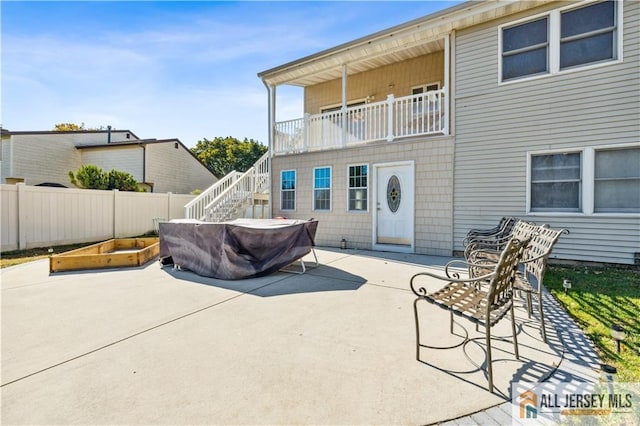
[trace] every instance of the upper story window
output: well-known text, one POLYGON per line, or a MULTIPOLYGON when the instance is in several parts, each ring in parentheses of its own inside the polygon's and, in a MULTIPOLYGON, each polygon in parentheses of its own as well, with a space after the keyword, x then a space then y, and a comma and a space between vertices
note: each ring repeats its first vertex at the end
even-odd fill
POLYGON ((440 88, 440 84, 438 83, 430 83, 432 84, 428 84, 419 86, 412 88, 412 95, 414 95, 424 93, 431 91, 439 90, 440 88))
POLYGON ((604 1, 569 9, 557 9, 530 20, 513 25, 511 24, 500 27, 501 52, 500 81, 508 81, 516 79, 541 75, 555 74, 571 68, 618 60, 622 57, 620 20, 622 7, 622 2, 604 1))
MULTIPOLYGON (((414 95, 426 94, 429 92, 436 91, 440 89, 440 83, 431 83, 429 84, 413 87, 411 94, 414 95)), ((429 102, 427 96, 421 96, 419 97, 414 97, 413 102, 413 113, 418 114, 422 113, 425 109, 423 103, 429 102)), ((432 104, 431 109, 436 108, 432 104)))
POLYGON ((281 173, 281 210, 295 210, 296 204, 296 170, 282 170, 281 173))
POLYGON ((320 167, 318 168, 314 168, 314 194, 313 198, 314 202, 314 210, 331 210, 331 167, 320 167))
POLYGON ((616 36, 615 1, 606 1, 588 6, 562 12, 560 24, 561 31, 560 40, 560 69, 602 61, 615 59, 616 36))
POLYGON ((349 166, 348 171, 348 211, 368 211, 368 165, 364 164, 362 165, 349 166))
POLYGON ((625 146, 624 147, 586 148, 573 152, 531 154, 529 164, 529 173, 528 212, 576 212, 585 214, 600 213, 640 214, 640 146, 625 146))
POLYGON ((502 79, 507 80, 523 76, 540 74, 548 72, 548 59, 549 41, 548 16, 544 18, 522 24, 512 27, 503 29, 502 36, 502 79))

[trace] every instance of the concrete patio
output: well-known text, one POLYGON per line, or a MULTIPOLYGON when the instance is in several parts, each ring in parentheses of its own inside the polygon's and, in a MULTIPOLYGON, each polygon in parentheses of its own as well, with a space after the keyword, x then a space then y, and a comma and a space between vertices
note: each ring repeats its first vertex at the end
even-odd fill
MULTIPOLYGON (((598 362, 588 341, 549 296, 547 301, 549 345, 541 341, 537 319, 529 319, 519 299, 516 305, 521 360, 515 360, 511 341, 494 340, 494 394, 488 392, 485 372, 478 368, 486 358, 483 338, 452 350, 423 350, 420 363, 415 358, 415 334, 412 303, 415 298, 407 286, 411 275, 424 270, 441 271, 449 258, 348 250, 318 249, 319 266, 302 275, 281 272, 265 277, 240 281, 224 281, 206 278, 151 262, 139 268, 49 274, 46 259, 2 270, 2 424, 349 424, 510 423, 510 385, 511 381, 572 380, 594 380, 598 362)), ((450 341, 447 313, 425 303, 420 308, 424 340, 450 341)), ((494 335, 509 338, 511 331, 508 318, 495 327, 494 335)), ((462 318, 459 322, 473 337, 484 336, 462 318)), ((433 281, 433 290, 444 283, 433 281)))

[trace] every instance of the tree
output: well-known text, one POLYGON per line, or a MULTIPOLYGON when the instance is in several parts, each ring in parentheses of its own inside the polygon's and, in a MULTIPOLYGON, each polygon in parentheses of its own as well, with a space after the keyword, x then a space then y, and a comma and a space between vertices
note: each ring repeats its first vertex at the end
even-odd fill
MULTIPOLYGON (((55 124, 54 131, 75 131, 96 130, 104 130, 104 126, 97 127, 89 127, 88 129, 83 121, 80 125, 73 123, 59 123, 55 124)), ((111 130, 115 130, 112 127, 111 130)), ((109 128, 109 126, 106 127, 109 128)))
POLYGON ((72 184, 83 189, 95 189, 108 190, 117 189, 123 191, 141 191, 136 180, 131 174, 113 169, 110 172, 106 173, 100 168, 94 165, 83 165, 75 174, 69 170, 69 177, 72 184))
POLYGON ((88 130, 85 127, 84 122, 79 125, 75 123, 57 123, 56 125, 55 123, 54 131, 77 131, 88 130))
POLYGON ((126 172, 119 171, 114 169, 109 172, 106 177, 108 184, 108 189, 118 189, 122 191, 140 191, 138 183, 132 175, 126 172))
POLYGON ((222 177, 232 171, 245 172, 267 151, 267 147, 255 140, 246 138, 242 141, 232 137, 216 137, 212 140, 204 139, 198 141, 195 147, 191 150, 206 166, 215 176, 222 177))
POLYGON ((102 170, 102 169, 94 165, 84 165, 76 172, 75 177, 73 172, 69 170, 69 177, 72 184, 83 189, 99 189, 106 190, 108 187, 108 182, 106 176, 102 170))

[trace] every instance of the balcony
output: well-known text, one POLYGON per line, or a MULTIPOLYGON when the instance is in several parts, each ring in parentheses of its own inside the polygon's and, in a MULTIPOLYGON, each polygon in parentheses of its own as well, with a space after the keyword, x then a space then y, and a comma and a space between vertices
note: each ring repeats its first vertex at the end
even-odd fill
POLYGON ((307 114, 302 118, 275 123, 275 131, 273 149, 273 155, 281 155, 351 147, 377 141, 392 141, 402 138, 431 135, 444 135, 449 133, 445 113, 447 107, 444 88, 404 97, 396 97, 389 95, 386 100, 349 107, 344 110, 327 112, 313 115, 307 114))

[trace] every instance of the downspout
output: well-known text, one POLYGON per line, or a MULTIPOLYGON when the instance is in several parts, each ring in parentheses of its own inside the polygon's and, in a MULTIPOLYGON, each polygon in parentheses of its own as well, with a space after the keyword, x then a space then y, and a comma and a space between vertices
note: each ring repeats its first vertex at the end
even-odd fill
POLYGON ((267 113, 268 117, 268 138, 267 142, 268 144, 269 162, 268 166, 269 176, 269 183, 268 202, 269 208, 268 215, 269 219, 273 216, 272 211, 273 211, 272 196, 273 191, 272 166, 274 136, 274 127, 275 107, 276 101, 275 97, 276 93, 276 87, 268 84, 262 79, 261 79, 267 91, 268 99, 268 109, 267 113))

